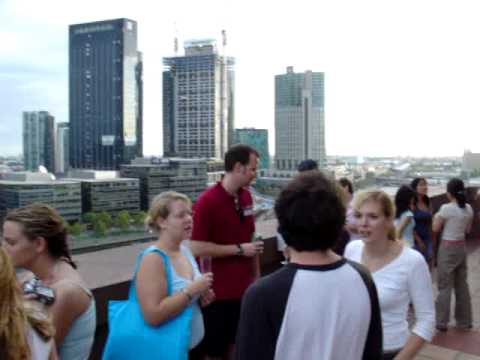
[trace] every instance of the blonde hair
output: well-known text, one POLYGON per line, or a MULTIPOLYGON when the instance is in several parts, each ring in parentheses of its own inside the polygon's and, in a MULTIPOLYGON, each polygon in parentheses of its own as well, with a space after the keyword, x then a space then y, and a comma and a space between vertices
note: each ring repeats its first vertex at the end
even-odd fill
POLYGON ((173 191, 166 191, 168 192, 163 192, 155 196, 151 203, 145 222, 146 227, 152 231, 159 233, 160 229, 157 223, 158 218, 167 218, 170 213, 170 206, 174 201, 181 200, 186 202, 191 207, 191 200, 184 194, 173 191))
POLYGON ((381 190, 364 190, 356 193, 352 201, 352 207, 354 211, 359 211, 362 206, 367 202, 371 201, 379 204, 382 212, 385 217, 392 220, 392 226, 387 235, 388 239, 393 240, 397 240, 397 235, 395 227, 393 224, 393 220, 396 212, 394 203, 391 197, 385 192, 381 190))
POLYGON ((46 341, 53 337, 54 331, 52 324, 47 318, 38 317, 33 308, 25 306, 22 293, 17 283, 15 270, 9 258, 4 249, 0 247, 0 358, 7 360, 27 360, 31 358, 31 354, 28 343, 27 336, 27 329, 29 325, 46 341))

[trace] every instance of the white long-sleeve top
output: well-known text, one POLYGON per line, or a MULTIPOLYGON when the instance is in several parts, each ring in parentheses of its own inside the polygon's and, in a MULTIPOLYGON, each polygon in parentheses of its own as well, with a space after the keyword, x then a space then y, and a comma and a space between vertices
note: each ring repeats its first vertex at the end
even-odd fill
MULTIPOLYGON (((426 262, 421 254, 415 250, 404 247, 400 255, 385 266, 372 273, 373 280, 377 288, 381 311, 383 334, 383 350, 394 350, 402 348, 405 344, 410 334, 408 327, 407 316, 409 304, 413 304, 416 322, 411 332, 430 342, 434 334, 435 315, 431 277, 426 262)), ((360 263, 364 246, 363 240, 356 240, 347 245, 344 257, 360 263)))

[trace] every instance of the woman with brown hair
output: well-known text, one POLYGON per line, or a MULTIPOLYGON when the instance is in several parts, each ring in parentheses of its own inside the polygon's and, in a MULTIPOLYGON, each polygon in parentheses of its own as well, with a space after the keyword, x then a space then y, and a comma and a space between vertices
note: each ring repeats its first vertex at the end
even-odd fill
POLYGON ((427 264, 420 253, 410 248, 397 238, 394 225, 395 207, 391 199, 385 192, 377 190, 358 192, 353 201, 353 207, 359 231, 363 239, 348 243, 345 253, 345 257, 362 264, 370 270, 377 289, 381 309, 383 332, 384 359, 413 359, 425 342, 432 340, 434 329, 434 309, 431 279, 427 264), (408 326, 407 315, 410 303, 412 302, 416 321, 411 331, 408 326))
POLYGON ((15 271, 8 256, 5 252, 0 246, 0 359, 5 360, 57 360, 55 348, 53 344, 53 335, 54 331, 50 322, 38 312, 35 312, 32 307, 26 307, 23 298, 21 291, 17 283, 15 271))
POLYGON ((72 261, 67 243, 67 234, 64 221, 56 211, 47 205, 37 203, 16 209, 7 214, 3 227, 4 239, 4 248, 11 258, 14 266, 24 268, 31 271, 42 284, 52 289, 54 293, 54 302, 47 308, 51 315, 55 329, 55 340, 61 360, 84 360, 88 359, 92 344, 96 325, 96 318, 95 303, 91 293, 77 271, 75 263, 72 261))

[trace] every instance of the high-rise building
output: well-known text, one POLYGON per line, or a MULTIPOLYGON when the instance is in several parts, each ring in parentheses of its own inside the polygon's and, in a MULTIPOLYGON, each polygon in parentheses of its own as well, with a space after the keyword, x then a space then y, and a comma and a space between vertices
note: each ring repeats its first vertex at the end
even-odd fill
POLYGON ((54 138, 55 121, 53 116, 46 111, 34 112, 23 112, 23 144, 24 164, 25 170, 38 171, 38 167, 41 165, 45 167, 49 172, 55 171, 54 138))
POLYGON ((275 76, 275 167, 280 170, 294 170, 303 159, 313 159, 322 167, 326 165, 324 104, 324 73, 308 71, 304 73, 295 73, 292 67, 287 67, 287 73, 275 76))
POLYGON ((258 167, 260 169, 268 169, 270 166, 270 162, 268 142, 268 129, 242 128, 244 129, 236 129, 236 143, 246 144, 256 149, 260 156, 260 159, 258 167))
POLYGON ((221 159, 234 140, 234 58, 219 54, 216 45, 216 40, 191 40, 184 43, 185 55, 165 58, 164 63, 166 69, 163 73, 163 136, 164 156, 176 156, 188 158, 214 158, 221 159))
POLYGON ((68 171, 69 167, 69 123, 65 122, 57 124, 56 130, 55 153, 56 169, 55 173, 64 173, 68 171))
POLYGON ((69 78, 70 120, 70 165, 74 168, 85 168, 103 170, 119 169, 120 165, 125 163, 142 154, 142 55, 137 48, 137 22, 126 19, 116 19, 89 23, 73 25, 69 27, 69 78))

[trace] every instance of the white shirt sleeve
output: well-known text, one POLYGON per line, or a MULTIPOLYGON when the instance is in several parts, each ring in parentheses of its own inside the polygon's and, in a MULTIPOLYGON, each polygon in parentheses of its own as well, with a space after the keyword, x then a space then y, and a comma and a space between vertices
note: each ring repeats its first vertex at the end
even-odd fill
POLYGON ((355 241, 350 241, 347 245, 344 252, 344 257, 350 260, 357 261, 355 262, 360 262, 361 260, 361 255, 363 247, 363 241, 361 240, 353 240, 355 241))
POLYGON ((435 314, 433 298, 432 282, 429 270, 426 262, 418 252, 412 260, 412 264, 408 278, 408 290, 414 308, 416 321, 412 331, 414 333, 427 341, 431 341, 434 334, 435 314))

